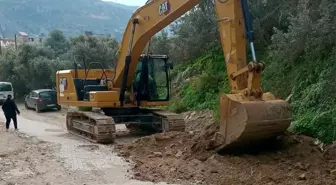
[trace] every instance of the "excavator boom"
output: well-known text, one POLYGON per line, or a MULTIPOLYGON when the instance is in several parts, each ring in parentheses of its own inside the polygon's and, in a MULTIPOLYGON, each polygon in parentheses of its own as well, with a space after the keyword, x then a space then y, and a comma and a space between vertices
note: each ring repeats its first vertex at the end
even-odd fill
POLYGON ((147 44, 154 35, 161 30, 201 2, 203 0, 155 0, 147 2, 147 4, 137 10, 132 16, 125 30, 121 44, 119 58, 115 72, 114 85, 121 88, 120 95, 120 103, 123 104, 124 98, 124 93, 126 88, 131 85, 135 72, 138 61, 140 56, 144 50, 147 44))
POLYGON ((220 35, 228 75, 231 94, 222 94, 220 97, 220 130, 216 134, 214 148, 219 151, 231 148, 245 148, 257 145, 280 135, 289 127, 291 119, 290 111, 287 102, 275 98, 274 94, 268 93, 264 93, 261 88, 261 74, 264 69, 264 64, 257 61, 254 45, 254 36, 251 18, 248 8, 247 0, 215 0, 216 13, 220 35), (252 56, 252 62, 247 63, 246 48, 246 40, 248 40, 252 56))

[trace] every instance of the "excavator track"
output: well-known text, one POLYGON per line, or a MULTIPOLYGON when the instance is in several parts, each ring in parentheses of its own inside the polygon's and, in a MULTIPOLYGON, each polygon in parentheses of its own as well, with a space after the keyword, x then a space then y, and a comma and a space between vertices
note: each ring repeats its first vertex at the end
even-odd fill
POLYGON ((112 118, 99 113, 90 112, 76 111, 68 111, 66 117, 66 124, 68 132, 72 134, 83 138, 91 142, 95 143, 108 144, 113 143, 116 137, 116 131, 115 124, 112 118))
POLYGON ((185 130, 186 124, 184 119, 183 116, 178 114, 162 110, 156 110, 152 113, 162 118, 162 131, 165 132, 173 131, 184 132, 185 130))
POLYGON ((129 123, 125 123, 126 126, 128 130, 132 133, 137 133, 143 131, 149 131, 146 129, 150 129, 150 130, 154 129, 155 132, 167 132, 171 131, 184 132, 185 130, 185 123, 184 119, 182 115, 177 114, 162 110, 154 109, 142 109, 143 112, 146 112, 146 115, 150 115, 154 117, 156 117, 155 122, 150 123, 149 122, 147 127, 141 127, 141 125, 137 124, 129 123))

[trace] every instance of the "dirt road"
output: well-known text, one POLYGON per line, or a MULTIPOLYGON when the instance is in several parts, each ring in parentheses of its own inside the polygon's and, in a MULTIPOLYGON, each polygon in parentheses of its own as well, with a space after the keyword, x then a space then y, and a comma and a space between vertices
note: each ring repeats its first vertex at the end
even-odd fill
MULTIPOLYGON (((21 110, 21 114, 18 118, 20 133, 8 132, 4 132, 4 123, 0 127, 1 138, 0 143, 0 185, 19 184, 17 185, 31 184, 38 185, 55 184, 59 185, 64 184, 69 185, 73 184, 100 185, 115 184, 126 185, 137 184, 141 185, 154 184, 150 182, 141 182, 136 180, 132 180, 128 175, 131 169, 124 159, 118 156, 114 149, 114 145, 109 146, 93 144, 68 134, 65 129, 65 111, 57 112, 46 112, 38 114, 31 110, 26 110, 23 105, 19 105, 19 109, 21 110)), ((120 138, 118 141, 122 143, 135 138, 120 138)), ((0 114, 0 123, 5 120, 3 114, 0 114)), ((119 130, 122 132, 124 128, 120 127, 119 130)))

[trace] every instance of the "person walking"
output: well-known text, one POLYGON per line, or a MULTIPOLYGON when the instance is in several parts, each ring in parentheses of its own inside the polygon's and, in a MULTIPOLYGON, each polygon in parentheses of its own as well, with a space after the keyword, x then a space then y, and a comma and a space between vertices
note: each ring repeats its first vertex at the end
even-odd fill
POLYGON ((13 100, 11 95, 8 95, 6 100, 4 102, 2 106, 2 109, 6 118, 6 133, 8 130, 10 125, 11 119, 13 120, 14 124, 15 130, 18 130, 17 123, 17 114, 20 115, 20 111, 18 110, 17 106, 13 100))

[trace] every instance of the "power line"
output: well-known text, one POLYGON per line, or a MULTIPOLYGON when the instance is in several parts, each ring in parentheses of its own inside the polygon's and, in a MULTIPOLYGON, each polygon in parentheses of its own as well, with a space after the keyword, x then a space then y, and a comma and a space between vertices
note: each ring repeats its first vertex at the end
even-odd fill
POLYGON ((3 40, 5 38, 3 30, 1 26, 1 23, 0 26, 0 30, 3 40))

